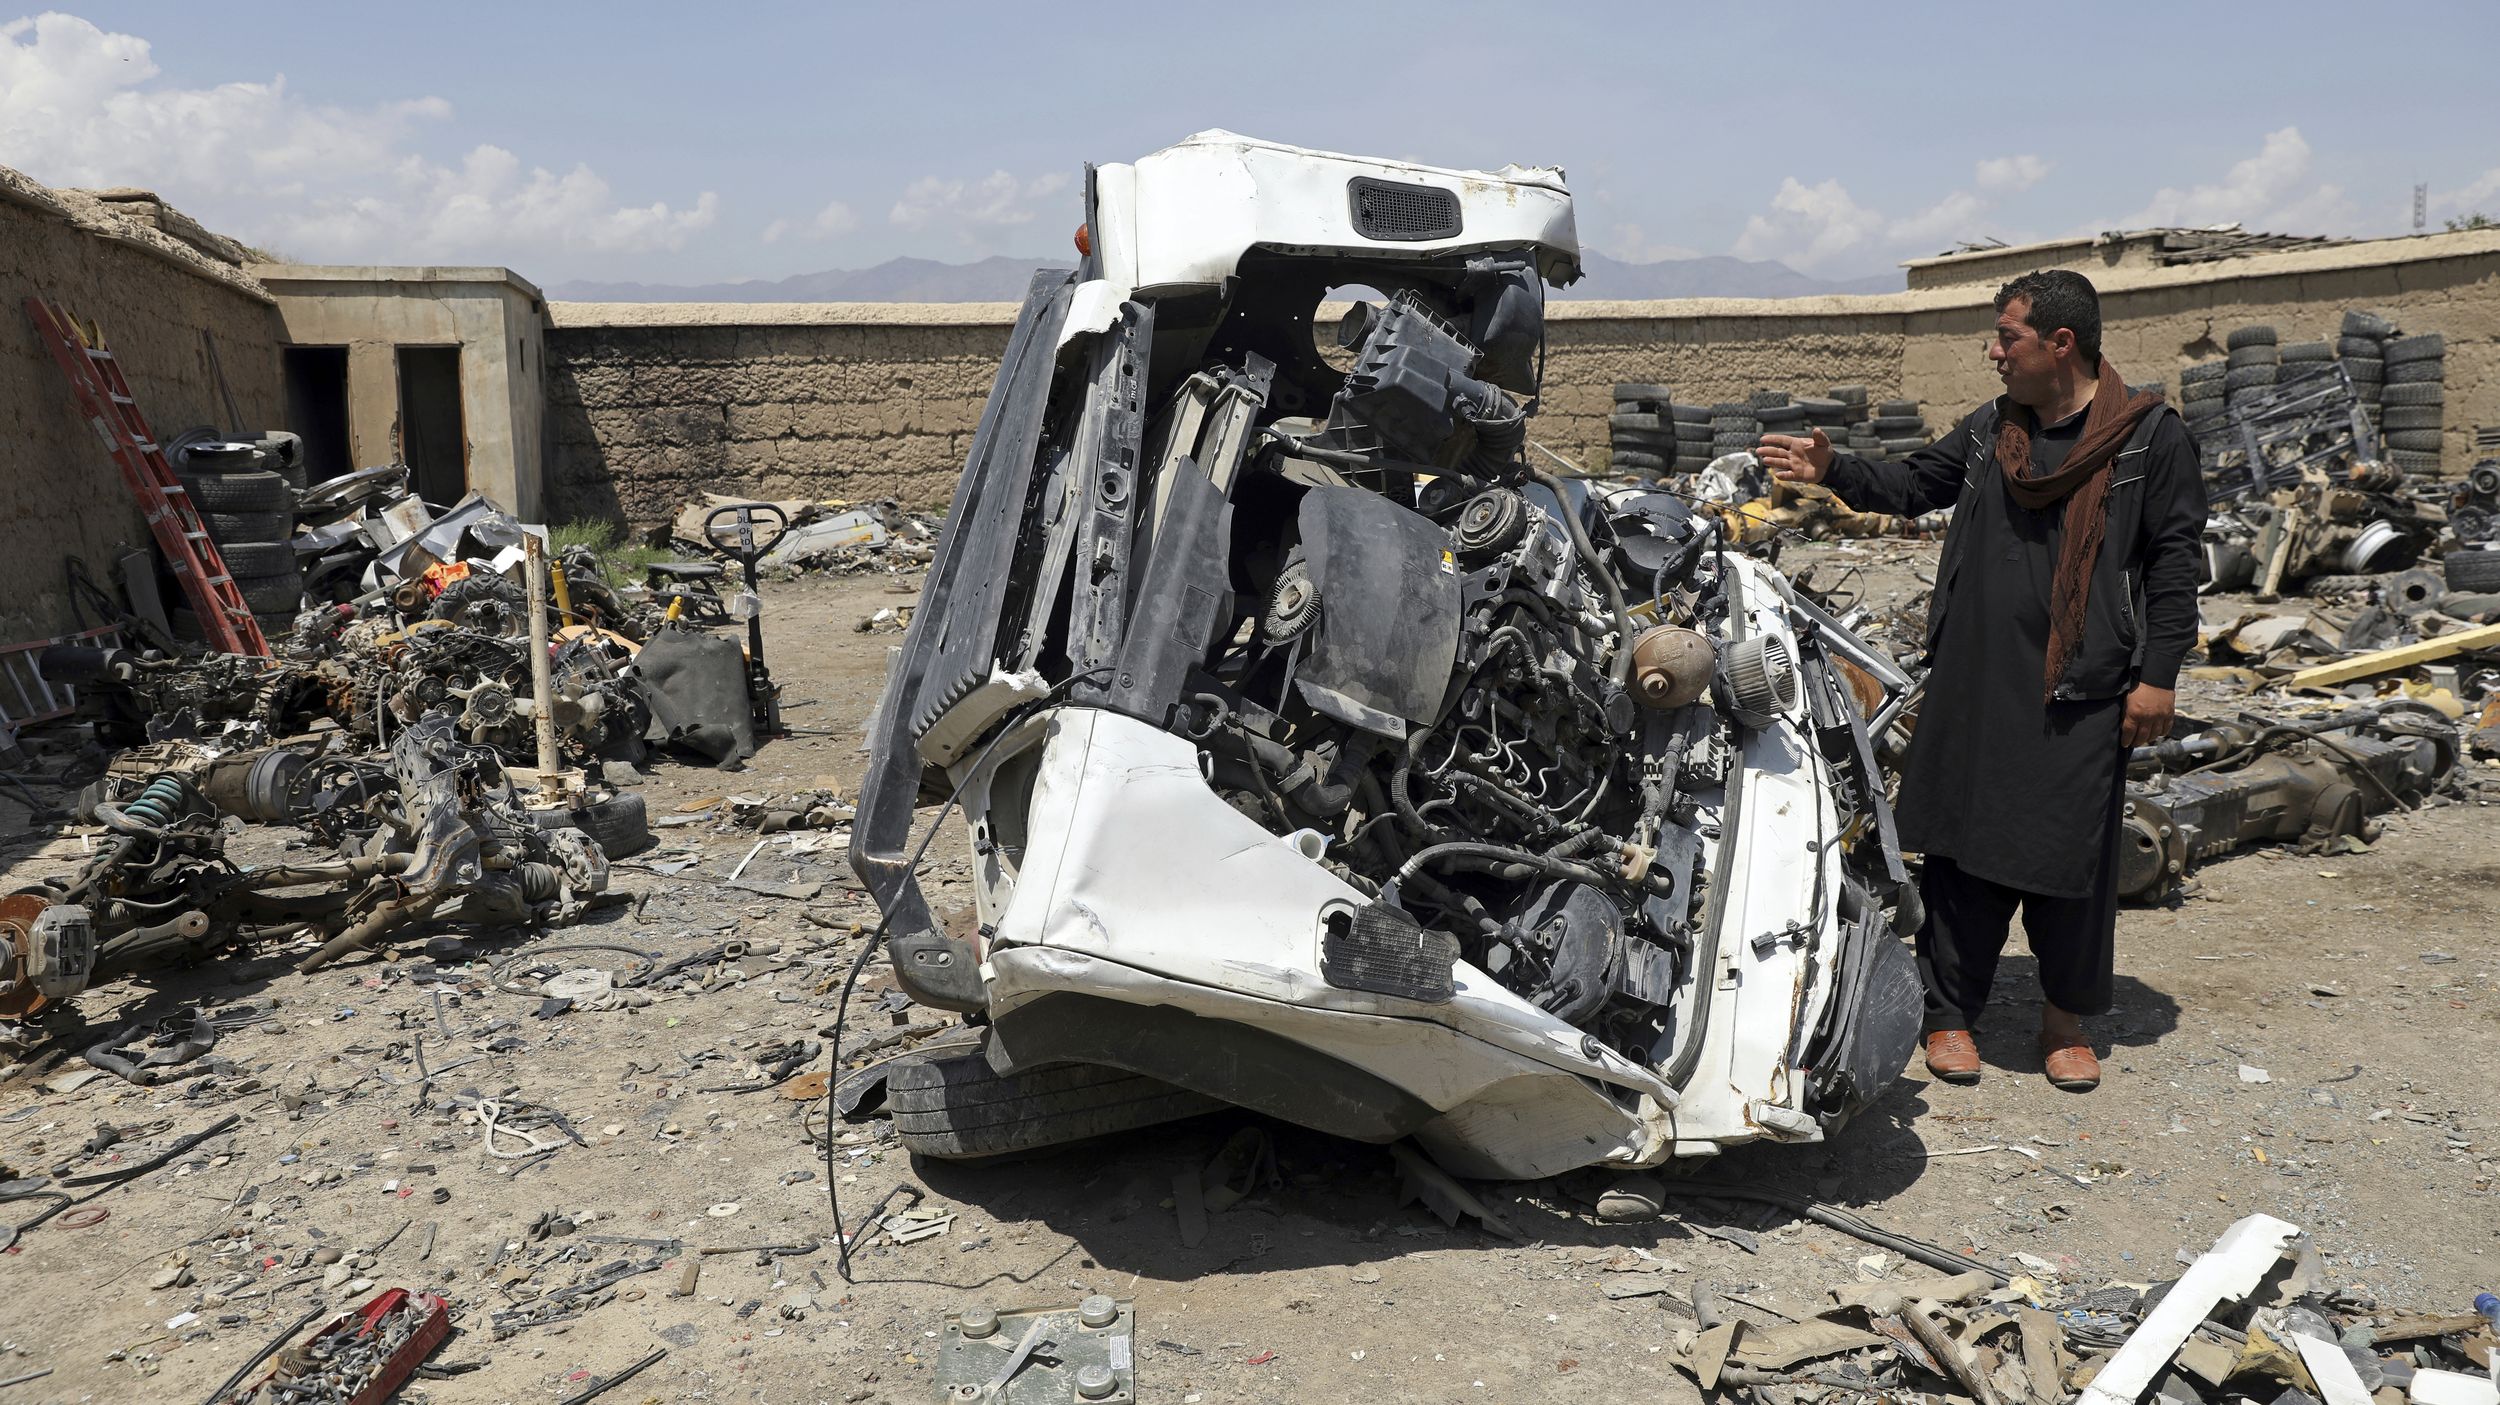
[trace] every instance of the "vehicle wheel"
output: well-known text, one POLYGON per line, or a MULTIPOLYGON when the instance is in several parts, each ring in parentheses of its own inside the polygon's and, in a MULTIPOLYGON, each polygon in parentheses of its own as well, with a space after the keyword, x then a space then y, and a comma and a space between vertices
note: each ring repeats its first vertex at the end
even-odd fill
POLYGON ((1612 451, 1609 457, 1610 466, 1617 471, 1654 474, 1665 470, 1669 461, 1667 457, 1659 454, 1636 451, 1612 451))
POLYGON ((284 616, 291 621, 300 606, 303 592, 301 573, 289 572, 256 577, 236 574, 234 582, 246 605, 256 616, 284 616))
POLYGON ((2444 405, 2407 405, 2390 406, 2383 414, 2382 425, 2386 430, 2435 429, 2443 427, 2444 405))
POLYGON ((2385 456, 2389 465, 2400 472, 2414 474, 2436 474, 2440 466, 2440 455, 2436 453, 2401 450, 2388 450, 2385 456))
POLYGON ((1608 423, 1613 430, 1625 430, 1657 431, 1661 429, 1661 418, 1655 414, 1639 413, 1619 413, 1609 416, 1608 423))
POLYGON ((2387 432, 2382 436, 2388 449, 2416 451, 2436 454, 2442 445, 2442 435, 2438 429, 2398 429, 2387 432))
POLYGON ((2236 328, 2227 335, 2225 345, 2228 350, 2237 351, 2250 347, 2275 345, 2278 340, 2276 329, 2270 325, 2256 324, 2236 328))
POLYGON ((239 473, 181 476, 181 481, 199 512, 240 513, 292 512, 292 491, 281 474, 269 471, 254 470, 239 473))
POLYGON ((2280 352, 2280 360, 2287 363, 2298 362, 2321 362, 2334 359, 2334 349, 2327 341, 2309 341, 2282 345, 2280 352))
POLYGON ((649 849, 655 841, 648 823, 645 798, 637 792, 622 791, 608 799, 566 809, 533 810, 530 817, 542 829, 573 827, 586 833, 612 861, 649 849))
POLYGON ((2449 552, 2442 560, 2442 570, 2447 587, 2451 592, 2476 594, 2500 592, 2500 549, 2485 548, 2449 552))
POLYGON ((221 544, 219 549, 229 574, 237 578, 292 576, 300 582, 300 572, 292 544, 285 541, 237 541, 221 544))
POLYGON ((1613 398, 1618 401, 1651 401, 1668 402, 1673 400, 1673 392, 1668 386, 1646 383, 1616 383, 1613 388, 1613 398))
POLYGON ((2385 382, 2391 385, 2404 384, 2438 384, 2444 380, 2444 359, 2425 359, 2405 362, 2389 362, 2385 368, 2385 382))
POLYGON ((1023 1154, 1217 1111, 1227 1106, 1216 1099, 1124 1071, 1096 1065, 1064 1065, 1002 1077, 978 1050, 897 1062, 888 1079, 888 1103, 900 1141, 912 1154, 948 1160, 1023 1154))
POLYGON ((2444 406, 2444 385, 2437 383, 2390 384, 2381 393, 2382 404, 2390 407, 2405 406, 2444 406))
POLYGON ((2436 332, 2414 336, 2397 338, 2386 342, 2382 351, 2382 357, 2390 366, 2444 358, 2444 336, 2436 332))
POLYGON ((2384 341, 2395 336, 2398 330, 2396 323, 2383 315, 2359 309, 2350 309, 2343 314, 2340 330, 2344 338, 2364 338, 2376 341, 2384 341))

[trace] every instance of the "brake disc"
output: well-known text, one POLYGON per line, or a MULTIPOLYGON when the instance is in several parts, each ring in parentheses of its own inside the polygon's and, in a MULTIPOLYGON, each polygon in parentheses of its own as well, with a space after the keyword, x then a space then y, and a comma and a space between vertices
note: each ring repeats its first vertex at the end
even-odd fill
POLYGON ((32 1017, 50 1002, 34 985, 29 966, 32 932, 35 921, 51 903, 49 899, 33 893, 18 893, 0 899, 0 1019, 17 1020, 32 1017))

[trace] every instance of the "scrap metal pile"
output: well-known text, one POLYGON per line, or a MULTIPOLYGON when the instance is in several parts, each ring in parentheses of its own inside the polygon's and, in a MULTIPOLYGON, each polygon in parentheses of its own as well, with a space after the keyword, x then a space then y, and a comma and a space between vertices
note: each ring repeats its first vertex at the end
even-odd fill
MULTIPOLYGON (((68 759, 56 780, 92 774, 74 817, 99 829, 92 855, 72 874, 0 898, 0 1038, 31 1043, 68 996, 101 981, 238 947, 305 939, 299 969, 311 970, 432 923, 530 928, 574 918, 606 890, 609 864, 652 843, 641 796, 630 788, 655 743, 722 765, 750 755, 777 715, 754 608, 721 601, 718 565, 691 562, 667 602, 609 584, 594 553, 572 547, 548 564, 539 585, 554 587, 535 619, 526 578, 538 544, 532 532, 475 496, 441 515, 396 492, 398 470, 366 475, 339 542, 361 542, 360 594, 301 614, 271 656, 53 645, 38 660, 47 685, 78 690, 79 714, 28 744, 68 759), (244 826, 290 826, 317 856, 247 865, 228 849, 244 826), (750 621, 747 646, 701 627, 736 615, 750 621)), ((761 508, 734 506, 713 512, 721 544, 750 568, 772 538, 753 529, 761 508)))

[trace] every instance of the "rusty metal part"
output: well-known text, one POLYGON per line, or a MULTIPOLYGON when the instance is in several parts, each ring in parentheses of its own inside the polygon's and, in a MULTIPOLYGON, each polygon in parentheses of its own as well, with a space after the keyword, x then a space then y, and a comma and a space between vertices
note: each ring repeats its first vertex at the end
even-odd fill
POLYGON ((1660 625, 1643 632, 1633 643, 1632 671, 1635 696, 1647 707, 1664 710, 1684 707, 1699 699, 1709 687, 1716 664, 1717 648, 1706 635, 1684 626, 1660 625))
POLYGON ((31 952, 30 938, 35 921, 52 900, 37 894, 19 893, 0 899, 0 1019, 17 1020, 37 1015, 50 1001, 34 985, 27 962, 31 952))

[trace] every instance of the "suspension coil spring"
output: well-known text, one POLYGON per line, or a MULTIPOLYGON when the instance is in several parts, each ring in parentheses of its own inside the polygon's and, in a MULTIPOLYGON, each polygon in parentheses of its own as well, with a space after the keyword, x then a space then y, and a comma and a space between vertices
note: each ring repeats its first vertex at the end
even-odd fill
POLYGON ((178 818, 185 808, 185 785, 181 779, 171 774, 159 774, 151 779, 133 801, 122 809, 130 820, 149 827, 161 827, 178 818))

